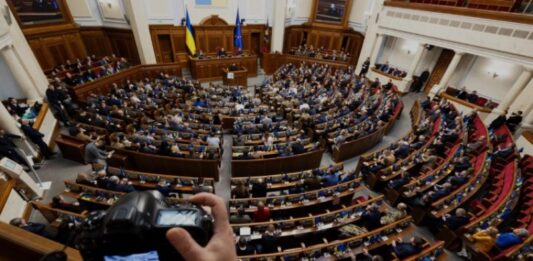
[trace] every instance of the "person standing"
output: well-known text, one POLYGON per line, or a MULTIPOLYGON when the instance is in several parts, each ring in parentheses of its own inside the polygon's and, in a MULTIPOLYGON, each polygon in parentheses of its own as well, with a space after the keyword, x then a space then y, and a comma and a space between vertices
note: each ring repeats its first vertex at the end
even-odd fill
POLYGON ((63 124, 68 125, 69 125, 69 121, 68 117, 65 112, 61 100, 60 95, 56 89, 54 85, 50 84, 47 89, 46 92, 46 97, 49 103, 51 109, 54 114, 63 124))
POLYGON ((109 153, 104 151, 100 149, 104 144, 103 140, 98 139, 95 141, 91 142, 86 145, 85 150, 85 159, 86 163, 91 164, 93 172, 99 169, 98 165, 100 160, 104 160, 112 155, 113 151, 109 152, 109 153))
POLYGON ((362 65, 362 66, 359 76, 361 77, 365 76, 368 72, 370 64, 370 59, 368 56, 365 61, 362 65))
POLYGON ((21 120, 21 128, 23 132, 32 142, 33 143, 38 146, 41 153, 46 159, 49 159, 55 155, 56 153, 51 150, 48 146, 43 140, 44 134, 41 133, 30 125, 28 120, 21 120))

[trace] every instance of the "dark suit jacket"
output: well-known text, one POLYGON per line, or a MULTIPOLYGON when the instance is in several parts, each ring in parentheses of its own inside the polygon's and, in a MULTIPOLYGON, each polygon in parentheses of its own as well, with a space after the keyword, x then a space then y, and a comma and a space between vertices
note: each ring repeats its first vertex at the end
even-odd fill
POLYGON ((44 134, 43 134, 38 131, 34 129, 29 125, 22 125, 21 128, 25 135, 33 142, 37 142, 41 141, 44 136, 44 134))

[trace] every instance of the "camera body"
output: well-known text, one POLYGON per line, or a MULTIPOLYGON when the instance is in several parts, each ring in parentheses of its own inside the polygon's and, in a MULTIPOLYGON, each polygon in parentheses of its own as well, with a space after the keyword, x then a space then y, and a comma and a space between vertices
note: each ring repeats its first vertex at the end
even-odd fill
POLYGON ((213 218, 200 206, 189 203, 171 205, 164 201, 164 196, 156 190, 132 192, 122 197, 110 208, 106 211, 93 211, 83 222, 80 228, 81 232, 76 239, 75 243, 84 260, 115 260, 117 256, 143 257, 152 260, 183 260, 179 254, 166 238, 166 233, 170 228, 179 227, 186 229, 199 245, 205 246, 212 236, 213 218))

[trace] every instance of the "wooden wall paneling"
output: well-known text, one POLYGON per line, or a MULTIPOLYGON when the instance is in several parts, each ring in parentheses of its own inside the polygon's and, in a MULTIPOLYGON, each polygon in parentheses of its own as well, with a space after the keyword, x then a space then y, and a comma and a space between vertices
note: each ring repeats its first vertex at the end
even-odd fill
POLYGON ((284 49, 287 53, 292 47, 296 47, 300 45, 307 34, 306 44, 317 48, 322 47, 333 50, 339 50, 344 47, 346 51, 350 53, 352 62, 357 60, 359 56, 360 50, 364 41, 364 37, 361 33, 357 32, 350 28, 340 28, 335 26, 304 24, 305 25, 290 26, 286 28, 285 33, 284 49))
POLYGON ((105 28, 107 35, 111 44, 112 50, 113 53, 118 56, 125 57, 131 63, 135 64, 139 64, 140 60, 137 47, 135 41, 132 31, 128 29, 105 28))
MULTIPOLYGON (((424 91, 427 95, 431 90, 431 89, 434 85, 439 83, 444 75, 455 53, 452 50, 444 49, 441 53, 433 70, 425 86, 424 91)), ((446 87, 448 86, 443 86, 446 87)))
POLYGON ((85 45, 88 55, 95 55, 98 57, 102 57, 108 55, 112 53, 112 49, 108 38, 103 28, 101 27, 82 27, 80 31, 81 38, 85 45))
POLYGON ((73 34, 67 34, 63 35, 63 39, 64 37, 66 44, 67 42, 67 49, 70 49, 70 54, 72 55, 72 59, 81 58, 79 59, 86 57, 88 54, 86 48, 80 34, 79 33, 75 33, 73 34), (85 48, 81 48, 79 47, 84 46, 85 48))

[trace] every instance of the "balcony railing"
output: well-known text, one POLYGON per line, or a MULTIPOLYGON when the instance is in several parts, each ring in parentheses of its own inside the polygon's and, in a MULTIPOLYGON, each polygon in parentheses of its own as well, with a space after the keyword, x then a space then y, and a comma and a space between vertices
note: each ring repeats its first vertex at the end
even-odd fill
POLYGON ((389 2, 403 2, 423 4, 439 5, 468 8, 473 9, 477 9, 493 11, 506 12, 519 13, 524 14, 533 15, 533 0, 389 0, 389 2))

